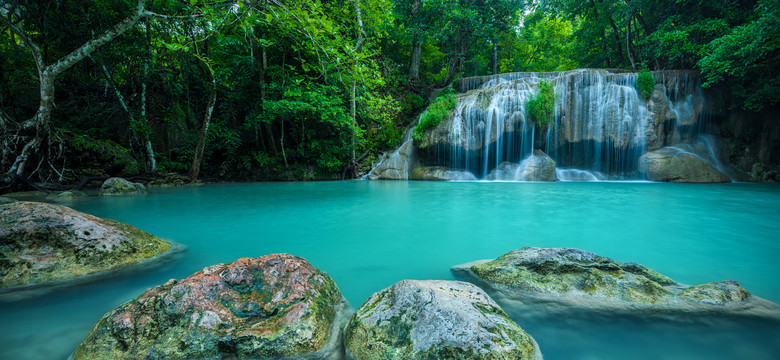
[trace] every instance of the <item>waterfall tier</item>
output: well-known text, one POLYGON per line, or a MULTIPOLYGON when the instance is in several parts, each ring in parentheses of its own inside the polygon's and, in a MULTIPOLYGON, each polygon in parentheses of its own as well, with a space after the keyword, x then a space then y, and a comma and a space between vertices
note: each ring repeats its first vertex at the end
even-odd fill
MULTIPOLYGON (((514 73, 462 79, 453 85, 459 90, 457 105, 448 118, 426 134, 423 140, 405 144, 415 146, 415 157, 407 156, 404 160, 415 161, 400 166, 408 175, 415 167, 434 167, 470 173, 479 179, 495 180, 509 168, 514 168, 536 157, 534 151, 543 150, 563 172, 558 171, 556 178, 597 180, 606 179, 644 179, 645 175, 639 165, 639 156, 666 146, 696 142, 699 136, 709 131, 709 116, 697 73, 689 71, 653 71, 656 84, 649 99, 641 98, 637 88, 638 73, 618 70, 581 69, 563 72, 537 73, 514 73), (553 122, 545 129, 540 129, 528 116, 526 104, 539 90, 539 84, 542 79, 553 85, 556 96, 553 122)), ((372 171, 373 178, 381 178, 376 171, 372 171)))

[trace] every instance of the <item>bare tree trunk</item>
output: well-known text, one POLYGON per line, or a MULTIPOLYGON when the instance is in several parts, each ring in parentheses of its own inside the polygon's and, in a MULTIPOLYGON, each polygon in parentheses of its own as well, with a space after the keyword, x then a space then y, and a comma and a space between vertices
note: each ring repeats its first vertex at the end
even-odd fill
POLYGON ((407 77, 408 84, 413 88, 419 86, 420 82, 419 72, 421 57, 421 50, 422 40, 419 33, 419 12, 421 4, 421 0, 416 0, 412 3, 411 16, 414 22, 416 28, 413 30, 414 34, 411 42, 410 61, 409 73, 407 77))
POLYGON ((498 73, 498 54, 497 45, 494 41, 493 46, 493 66, 492 71, 493 75, 497 75, 498 73))
POLYGON ((0 16, 0 22, 6 26, 21 39, 31 52, 36 64, 39 75, 40 103, 35 115, 30 119, 22 124, 22 131, 28 133, 35 129, 34 135, 28 134, 31 138, 24 146, 10 168, 6 171, 6 175, 13 174, 22 177, 27 162, 32 154, 37 152, 42 143, 49 140, 51 133, 49 122, 54 105, 55 83, 56 77, 86 57, 98 48, 119 36, 136 24, 141 18, 148 15, 144 9, 146 0, 138 0, 133 12, 109 30, 83 44, 69 54, 61 58, 51 65, 45 65, 44 57, 39 46, 30 40, 23 32, 4 16, 0 16))
MULTIPOLYGON (((351 84, 350 102, 351 116, 352 123, 351 124, 351 165, 354 176, 355 171, 356 155, 355 156, 356 136, 356 129, 357 125, 356 116, 356 82, 355 75, 357 74, 357 70, 353 77, 351 84)), ((359 0, 351 0, 354 2, 356 15, 356 20, 358 27, 358 37, 355 48, 356 58, 358 53, 361 51, 365 35, 363 27, 362 16, 359 0)))
POLYGON ((630 16, 629 19, 629 23, 627 24, 626 31, 626 47, 629 59, 631 63, 632 69, 635 70, 637 69, 633 54, 632 53, 631 40, 630 42, 631 32, 631 27, 630 16))
POLYGON ((213 68, 206 61, 202 60, 202 61, 208 72, 211 86, 209 99, 205 115, 203 120, 198 142, 190 172, 190 177, 192 182, 197 181, 199 174, 206 143, 206 137, 207 135, 212 113, 215 106, 216 98, 216 82, 213 68))
POLYGON ((149 30, 150 24, 147 20, 145 23, 146 37, 146 41, 145 45, 146 49, 146 56, 144 64, 144 71, 142 83, 141 102, 141 109, 140 120, 142 121, 143 127, 142 138, 144 142, 144 146, 146 157, 146 171, 151 174, 155 174, 157 170, 155 157, 151 139, 151 127, 148 121, 146 109, 146 94, 150 65, 150 59, 153 55, 150 49, 151 38, 150 29, 149 30))

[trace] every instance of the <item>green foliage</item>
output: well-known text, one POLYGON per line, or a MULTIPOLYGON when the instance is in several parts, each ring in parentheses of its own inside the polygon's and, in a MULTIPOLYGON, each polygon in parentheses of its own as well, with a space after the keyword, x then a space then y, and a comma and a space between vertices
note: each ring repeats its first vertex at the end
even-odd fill
POLYGON ((547 128, 554 116, 555 102, 555 98, 556 98, 553 85, 546 80, 542 79, 539 84, 539 92, 533 96, 526 104, 528 115, 533 122, 538 126, 543 129, 547 128))
POLYGON ((442 120, 446 119, 449 115, 451 110, 454 109, 457 104, 457 98, 454 91, 450 86, 442 90, 421 117, 419 122, 413 131, 412 136, 415 141, 423 141, 426 132, 433 129, 439 125, 442 120))
POLYGON ((652 94, 654 88, 656 83, 655 79, 651 72, 647 70, 642 70, 639 74, 637 78, 637 87, 641 96, 646 99, 649 99, 652 94))
POLYGON ((70 144, 75 151, 81 156, 87 155, 98 159, 111 173, 116 172, 123 175, 133 175, 139 173, 142 167, 136 159, 132 155, 130 150, 110 140, 96 139, 88 135, 72 134, 70 144))

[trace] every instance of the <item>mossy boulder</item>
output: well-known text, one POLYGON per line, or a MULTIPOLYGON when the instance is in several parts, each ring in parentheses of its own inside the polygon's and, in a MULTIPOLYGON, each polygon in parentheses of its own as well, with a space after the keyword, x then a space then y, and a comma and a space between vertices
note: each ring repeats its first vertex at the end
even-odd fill
POLYGON ((98 194, 101 196, 113 196, 136 195, 147 193, 146 187, 140 183, 133 183, 122 178, 113 177, 106 180, 101 186, 98 194))
POLYGON ((22 201, 0 204, 0 288, 28 285, 75 278, 96 273, 104 272, 137 263, 168 251, 172 246, 163 240, 127 224, 108 219, 102 219, 59 205, 22 201))
POLYGON ((566 303, 579 307, 604 308, 611 311, 622 309, 633 311, 642 309, 651 310, 705 312, 738 312, 758 304, 777 310, 777 305, 762 299, 755 298, 735 281, 725 281, 693 286, 685 286, 645 266, 635 263, 623 263, 579 249, 567 248, 547 248, 525 247, 507 253, 492 261, 483 260, 457 266, 452 269, 455 274, 508 297, 517 299, 530 298, 551 302, 566 303))
POLYGON ((426 281, 404 280, 371 296, 353 315, 345 331, 345 339, 347 358, 363 360, 399 359, 542 359, 538 346, 533 339, 505 314, 503 310, 481 289, 471 284, 458 281, 426 281))
POLYGON ((715 168, 711 162, 707 160, 705 156, 677 147, 664 147, 664 148, 643 154, 639 160, 639 165, 640 171, 646 175, 648 180, 655 181, 690 183, 716 183, 731 182, 730 178, 715 168))
POLYGON ((180 281, 171 280, 162 285, 149 289, 135 299, 121 305, 101 318, 74 352, 73 359, 204 359, 237 358, 245 359, 291 357, 304 359, 324 357, 338 349, 340 330, 346 321, 344 314, 347 306, 333 280, 324 272, 314 267, 302 258, 286 254, 274 254, 256 258, 242 258, 228 264, 210 266, 180 281))
POLYGON ((11 198, 5 197, 0 197, 0 205, 6 204, 9 203, 16 202, 17 200, 11 198))
POLYGON ((476 181, 477 179, 471 172, 459 170, 452 170, 446 167, 436 166, 432 166, 430 167, 418 167, 413 169, 409 177, 410 180, 435 181, 476 181))

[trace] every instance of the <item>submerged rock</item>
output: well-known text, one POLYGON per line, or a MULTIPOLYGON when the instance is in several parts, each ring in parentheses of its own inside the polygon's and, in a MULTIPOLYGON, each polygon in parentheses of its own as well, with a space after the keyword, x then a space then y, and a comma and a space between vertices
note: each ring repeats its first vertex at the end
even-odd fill
POLYGON ((134 195, 143 194, 147 192, 146 187, 140 183, 133 183, 122 178, 113 177, 106 180, 101 186, 99 193, 100 196, 134 195))
POLYGON ((639 158, 639 163, 640 171, 646 174, 648 180, 655 181, 692 183, 715 183, 730 182, 729 177, 725 175, 713 166, 713 164, 704 156, 693 151, 689 151, 678 147, 666 147, 658 150, 646 153, 639 158))
POLYGON ((163 285, 149 289, 135 299, 121 305, 101 318, 74 353, 73 359, 193 359, 294 357, 299 358, 324 358, 338 348, 341 329, 347 317, 343 315, 347 306, 333 280, 324 272, 314 267, 302 258, 286 254, 274 254, 256 258, 242 258, 228 264, 210 266, 180 281, 170 280, 163 285))
POLYGON ((471 284, 458 281, 426 281, 404 280, 371 296, 353 315, 345 331, 346 352, 349 359, 371 360, 380 359, 542 359, 541 354, 535 341, 507 316, 501 308, 482 290, 471 284))
POLYGON ((410 180, 437 181, 476 181, 477 179, 472 173, 465 171, 452 170, 445 167, 436 166, 434 167, 418 167, 413 170, 410 175, 410 180))
POLYGON ((73 190, 69 190, 67 191, 57 192, 49 194, 46 198, 47 200, 58 201, 71 201, 87 197, 87 196, 84 192, 73 190))
POLYGON ((611 311, 622 308, 633 311, 641 309, 654 310, 717 312, 738 312, 752 307, 757 304, 778 310, 776 304, 754 297, 734 281, 724 281, 687 287, 641 264, 620 262, 585 251, 571 248, 545 248, 525 247, 507 253, 492 261, 479 261, 454 267, 453 272, 510 298, 540 300, 594 308, 604 308, 611 311))
POLYGON ((144 232, 130 225, 107 219, 103 219, 79 212, 64 206, 33 202, 18 201, 0 205, 0 280, 0 287, 9 287, 42 283, 58 280, 70 279, 94 273, 104 272, 139 262, 165 252, 171 248, 170 244, 159 238, 144 232))

